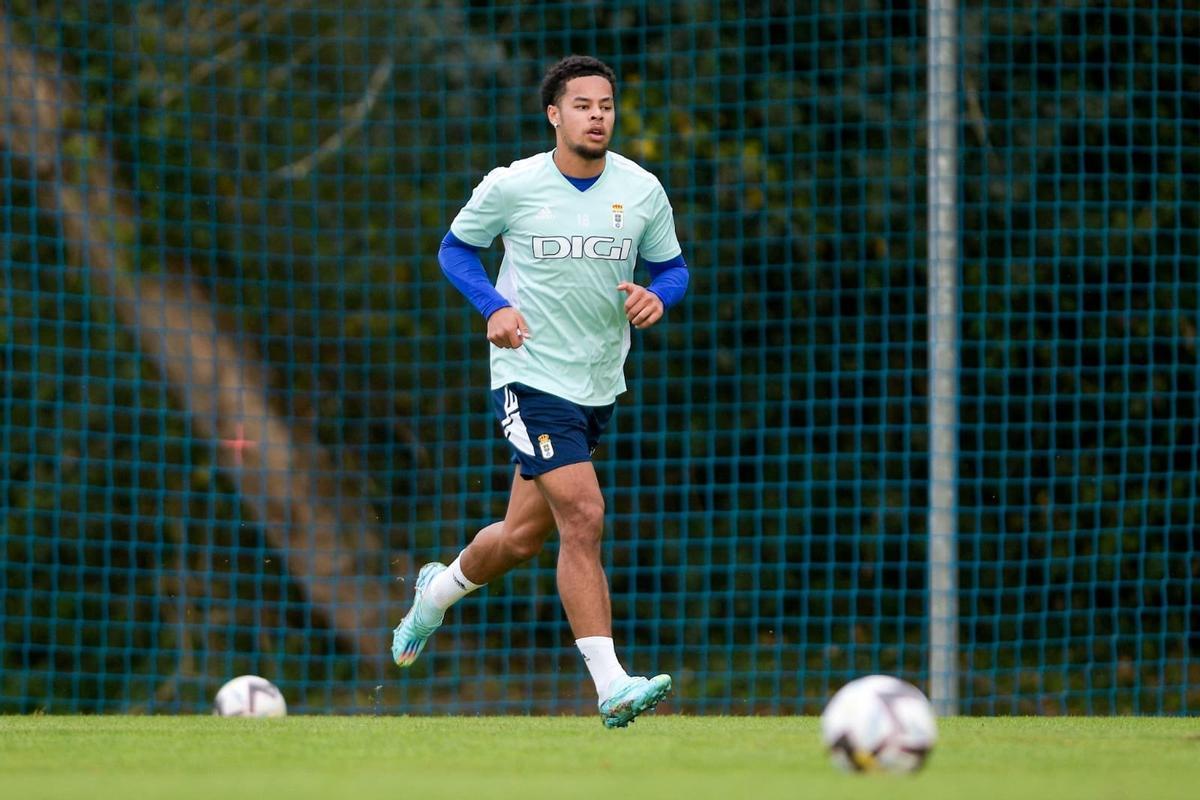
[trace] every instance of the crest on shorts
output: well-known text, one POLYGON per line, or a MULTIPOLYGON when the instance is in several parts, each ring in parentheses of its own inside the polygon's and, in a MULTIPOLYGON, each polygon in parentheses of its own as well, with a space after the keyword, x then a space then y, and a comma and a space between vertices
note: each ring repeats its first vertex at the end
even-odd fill
POLYGON ((543 459, 551 459, 554 455, 554 451, 550 435, 548 434, 542 434, 537 438, 543 459))
POLYGON ((624 213, 623 204, 615 203, 611 205, 612 213, 612 227, 615 229, 619 229, 623 228, 623 215, 624 213))

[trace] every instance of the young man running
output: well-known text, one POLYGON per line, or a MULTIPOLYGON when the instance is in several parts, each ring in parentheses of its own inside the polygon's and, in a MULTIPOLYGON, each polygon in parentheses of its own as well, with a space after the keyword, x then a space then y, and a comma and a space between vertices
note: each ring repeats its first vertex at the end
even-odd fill
POLYGON ((671 206, 658 179, 631 161, 607 149, 615 123, 616 76, 606 64, 594 58, 573 55, 552 66, 541 85, 542 103, 556 136, 555 149, 489 172, 454 220, 438 254, 445 275, 485 317, 491 349, 491 387, 495 411, 516 463, 506 517, 480 530, 452 564, 428 563, 419 571, 414 604, 394 632, 392 652, 398 666, 410 667, 453 603, 536 555, 555 528, 561 536, 556 584, 574 636, 596 686, 603 723, 608 728, 624 727, 641 713, 652 708, 671 690, 670 676, 630 677, 615 656, 607 579, 600 559, 605 504, 590 457, 611 417, 616 396, 626 389, 622 368, 630 345, 630 327, 649 328, 685 293, 689 276, 676 236, 671 206), (476 251, 490 245, 496 236, 503 237, 504 255, 496 286, 491 285, 476 251), (653 281, 646 288, 632 282, 638 255, 647 263, 653 281))

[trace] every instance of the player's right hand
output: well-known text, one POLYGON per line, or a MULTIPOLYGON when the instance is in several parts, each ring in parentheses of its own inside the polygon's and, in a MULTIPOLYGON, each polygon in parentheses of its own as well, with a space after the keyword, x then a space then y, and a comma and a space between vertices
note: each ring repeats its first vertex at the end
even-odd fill
POLYGON ((494 312, 487 320, 487 337, 490 342, 498 347, 510 349, 520 348, 526 339, 530 338, 530 332, 527 324, 520 312, 511 306, 507 306, 494 312))

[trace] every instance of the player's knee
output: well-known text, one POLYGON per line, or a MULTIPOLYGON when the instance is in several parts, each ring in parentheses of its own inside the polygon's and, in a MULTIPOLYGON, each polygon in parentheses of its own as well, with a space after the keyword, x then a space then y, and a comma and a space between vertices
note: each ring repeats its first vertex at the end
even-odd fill
POLYGON ((518 562, 527 561, 537 556, 541 551, 545 541, 545 537, 507 537, 505 541, 505 546, 509 553, 511 558, 518 562))
POLYGON ((576 499, 557 510, 563 520, 560 529, 560 534, 563 544, 570 545, 598 546, 602 534, 605 509, 603 497, 597 494, 596 496, 576 499))
POLYGON ((545 542, 553 531, 553 521, 548 518, 531 518, 518 520, 507 520, 502 542, 510 557, 517 562, 522 562, 535 557, 541 552, 545 542))

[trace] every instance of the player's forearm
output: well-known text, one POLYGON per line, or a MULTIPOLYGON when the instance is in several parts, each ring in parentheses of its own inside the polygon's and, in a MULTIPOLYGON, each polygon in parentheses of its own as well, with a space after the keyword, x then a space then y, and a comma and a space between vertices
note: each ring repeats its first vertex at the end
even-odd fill
POLYGON ((492 285, 477 253, 477 248, 463 242, 448 232, 440 245, 438 259, 442 270, 448 279, 472 304, 480 313, 486 319, 498 310, 511 305, 492 285))
POLYGON ((659 297, 665 309, 677 304, 685 295, 690 279, 689 271, 681 254, 675 258, 665 262, 646 262, 652 278, 651 282, 647 289, 659 297))

